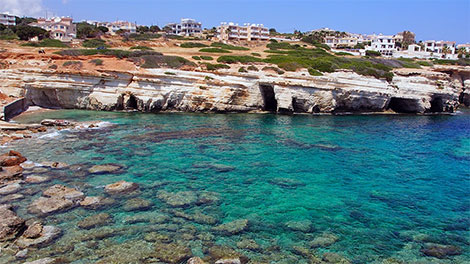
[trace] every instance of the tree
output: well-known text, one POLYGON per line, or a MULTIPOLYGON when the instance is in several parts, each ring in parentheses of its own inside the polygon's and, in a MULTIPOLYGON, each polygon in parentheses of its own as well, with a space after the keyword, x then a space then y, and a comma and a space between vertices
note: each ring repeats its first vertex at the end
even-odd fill
POLYGON ((150 31, 149 27, 147 26, 138 26, 136 30, 138 33, 146 33, 150 31))
POLYGON ((413 32, 409 31, 404 31, 401 33, 403 37, 402 47, 405 49, 407 49, 409 45, 414 44, 415 42, 415 34, 413 32))
POLYGON ((4 31, 6 28, 6 26, 2 24, 0 24, 0 31, 4 31))
POLYGON ((157 25, 154 25, 150 26, 149 30, 154 33, 156 33, 160 31, 161 30, 157 25))
POLYGON ((109 29, 107 27, 103 26, 99 26, 97 29, 103 33, 105 33, 109 32, 109 29))
POLYGON ((448 46, 444 46, 442 49, 442 53, 444 54, 444 57, 449 53, 451 52, 450 48, 448 46))
POLYGON ((21 18, 19 17, 15 17, 16 26, 17 25, 29 25, 29 24, 37 22, 37 19, 30 17, 25 17, 21 18))
POLYGON ((79 38, 94 38, 98 36, 101 32, 96 26, 89 24, 85 22, 81 22, 76 24, 77 36, 79 38))
POLYGON ((165 26, 162 30, 167 33, 172 33, 172 28, 169 26, 165 26))
POLYGON ((41 28, 37 27, 28 26, 24 25, 20 25, 13 28, 13 30, 20 40, 28 40, 32 38, 37 37, 41 39, 49 37, 49 32, 41 28))
POLYGON ((271 35, 275 35, 277 32, 275 28, 270 28, 269 31, 270 36, 271 35))

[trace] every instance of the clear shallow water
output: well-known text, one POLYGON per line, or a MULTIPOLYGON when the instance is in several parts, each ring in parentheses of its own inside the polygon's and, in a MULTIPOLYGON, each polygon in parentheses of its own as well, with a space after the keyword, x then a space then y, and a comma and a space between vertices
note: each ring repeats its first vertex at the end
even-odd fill
MULTIPOLYGON (((421 263, 468 263, 470 259, 470 113, 453 116, 286 116, 267 115, 151 114, 74 111, 50 112, 20 117, 16 121, 33 122, 46 118, 59 118, 79 121, 104 120, 117 125, 106 129, 79 131, 61 131, 57 137, 35 138, 10 145, 35 162, 56 161, 87 166, 108 163, 122 164, 127 169, 121 174, 87 175, 75 176, 70 170, 56 170, 43 173, 54 177, 54 181, 36 186, 42 188, 57 183, 78 187, 88 195, 104 195, 102 186, 121 180, 136 182, 141 186, 139 197, 152 201, 153 207, 145 212, 127 212, 122 209, 127 197, 118 197, 115 205, 103 210, 113 216, 114 222, 107 226, 122 229, 118 235, 101 239, 91 246, 78 238, 86 232, 77 227, 77 222, 97 212, 80 208, 45 218, 44 222, 60 226, 65 233, 54 245, 38 250, 37 255, 66 256, 77 263, 86 263, 114 254, 105 250, 119 243, 141 243, 151 223, 126 224, 126 219, 136 214, 164 214, 171 218, 163 224, 177 224, 176 228, 159 229, 159 233, 170 235, 174 240, 191 248, 193 254, 204 256, 213 244, 226 245, 244 254, 253 260, 275 263, 307 263, 307 258, 293 250, 293 246, 302 246, 321 257, 324 252, 335 252, 355 263, 378 263, 391 258, 409 263, 417 261, 421 263), (216 192, 220 203, 174 209, 155 196, 159 190, 169 191, 216 192), (218 224, 239 219, 248 219, 249 227, 237 235, 226 235, 212 230, 214 225, 197 223, 174 215, 176 211, 191 214, 201 212, 217 219, 218 224), (424 256, 419 250, 428 242, 458 246, 464 251, 462 255, 441 260, 424 256), (334 234, 338 238, 337 242, 329 246, 311 248, 312 240, 326 232, 334 234), (285 225, 290 221, 311 222, 311 229, 296 232, 285 225), (260 246, 259 250, 241 249, 236 243, 245 239, 253 239, 260 246), (76 244, 74 249, 66 251, 57 246, 72 243, 76 244), (192 225, 191 237, 186 237, 188 225, 192 225), (210 237, 201 240, 202 234, 210 237)), ((20 214, 27 217, 27 211, 20 209, 31 202, 30 198, 18 202, 20 214)))

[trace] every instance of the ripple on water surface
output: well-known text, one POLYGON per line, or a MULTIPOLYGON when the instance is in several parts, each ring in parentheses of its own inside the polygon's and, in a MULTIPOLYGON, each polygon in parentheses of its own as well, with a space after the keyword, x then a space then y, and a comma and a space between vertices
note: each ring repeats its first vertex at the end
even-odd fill
POLYGON ((48 256, 63 257, 78 264, 92 261, 111 262, 177 262, 191 256, 200 256, 211 262, 223 257, 237 257, 263 263, 307 263, 321 260, 327 263, 467 263, 470 259, 470 115, 466 113, 456 116, 306 116, 175 114, 134 114, 84 111, 55 111, 21 117, 17 121, 32 122, 44 118, 57 118, 81 121, 100 120, 114 124, 101 129, 54 132, 25 141, 14 142, 10 147, 19 150, 32 162, 58 161, 71 165, 62 169, 28 169, 25 174, 44 176, 49 180, 29 186, 24 199, 12 202, 19 206, 18 213, 24 217, 31 217, 25 208, 41 195, 41 191, 54 184, 63 184, 105 201, 99 206, 80 207, 45 217, 43 223, 61 227, 63 235, 54 243, 31 253, 31 259, 48 256), (104 186, 121 180, 137 183, 139 188, 129 193, 117 195, 104 192, 104 186), (114 165, 114 170, 90 171, 93 165, 114 165))

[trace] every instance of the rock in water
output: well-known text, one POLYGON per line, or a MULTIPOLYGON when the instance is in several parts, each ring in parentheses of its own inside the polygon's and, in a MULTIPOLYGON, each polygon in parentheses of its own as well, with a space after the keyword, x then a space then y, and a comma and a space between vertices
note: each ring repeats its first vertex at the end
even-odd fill
POLYGON ((95 165, 88 169, 88 172, 94 174, 102 174, 111 173, 115 173, 119 172, 122 168, 120 165, 114 164, 105 164, 101 165, 95 165))
POLYGON ((63 120, 45 119, 41 121, 40 124, 44 126, 69 126, 73 124, 70 121, 64 120, 63 120))
POLYGON ((323 233, 321 236, 315 237, 313 241, 310 244, 311 247, 327 247, 335 243, 338 239, 339 238, 335 235, 330 233, 323 233))
POLYGON ((140 198, 133 198, 131 199, 126 201, 123 208, 126 211, 141 211, 146 210, 152 207, 152 205, 151 201, 140 198))
POLYGON ((20 248, 37 247, 42 247, 46 246, 52 242, 58 237, 59 237, 61 233, 61 229, 57 227, 51 226, 44 226, 40 234, 37 238, 28 238, 24 236, 21 236, 16 242, 16 243, 20 248))
POLYGON ((201 258, 197 257, 193 257, 189 259, 186 264, 205 264, 205 263, 201 258))
POLYGON ((112 220, 111 216, 107 213, 102 213, 94 215, 85 218, 82 220, 78 222, 78 227, 84 229, 89 229, 105 225, 111 222, 112 222, 112 220))
POLYGON ((185 261, 190 258, 192 254, 190 249, 182 245, 181 245, 174 243, 167 244, 161 243, 157 243, 156 245, 155 252, 156 257, 163 262, 175 264, 185 261))
POLYGON ((43 191, 43 195, 47 197, 55 197, 62 198, 73 201, 74 202, 82 200, 85 197, 83 192, 76 190, 78 189, 71 188, 61 185, 55 185, 43 191))
POLYGON ((44 258, 29 262, 25 262, 22 264, 53 264, 60 263, 55 260, 55 259, 47 257, 48 258, 44 258))
POLYGON ((0 205, 0 241, 5 241, 13 239, 17 236, 19 232, 23 229, 25 225, 25 221, 16 214, 13 210, 11 205, 0 205))
POLYGON ((451 245, 431 244, 426 244, 421 250, 421 251, 424 255, 442 259, 446 258, 450 256, 458 255, 462 254, 462 250, 459 247, 451 245))
POLYGON ((312 222, 308 220, 305 220, 301 221, 290 221, 286 223, 286 227, 291 230, 296 231, 305 232, 305 233, 310 231, 312 227, 312 222))
POLYGON ((43 225, 41 223, 37 222, 34 223, 28 226, 27 230, 24 232, 22 236, 29 239, 34 239, 39 237, 40 236, 43 229, 43 225))
POLYGON ((28 208, 28 212, 42 216, 47 215, 53 213, 61 212, 69 209, 73 207, 75 204, 70 200, 58 197, 49 198, 43 197, 41 197, 32 202, 28 208))
POLYGON ((213 230, 229 235, 234 235, 243 232, 248 226, 248 220, 246 219, 241 219, 222 224, 213 228, 213 230))
POLYGON ((16 182, 11 184, 5 185, 6 186, 0 188, 0 195, 5 195, 12 194, 17 192, 21 189, 21 185, 18 183, 16 182))
POLYGON ((172 193, 165 191, 160 191, 157 193, 157 197, 162 200, 169 205, 173 207, 186 207, 196 203, 197 199, 197 197, 195 193, 191 191, 184 191, 173 193, 172 193))
POLYGON ((23 169, 21 166, 17 165, 13 166, 7 167, 0 167, 0 184, 3 184, 9 181, 20 179, 22 179, 23 175, 22 176, 23 170, 23 169))
POLYGON ((139 187, 138 184, 130 182, 122 181, 118 181, 120 182, 113 183, 105 186, 105 191, 109 193, 110 194, 124 194, 129 193, 136 190, 139 187))

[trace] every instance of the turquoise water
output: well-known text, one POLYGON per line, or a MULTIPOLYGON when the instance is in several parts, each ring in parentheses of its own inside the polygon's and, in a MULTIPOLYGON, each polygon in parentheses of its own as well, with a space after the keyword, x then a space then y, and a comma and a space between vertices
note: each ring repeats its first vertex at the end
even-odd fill
MULTIPOLYGON (((77 221, 98 212, 81 208, 47 217, 43 221, 62 227, 65 234, 54 244, 36 251, 37 256, 65 256, 76 263, 87 263, 114 254, 105 249, 121 243, 141 243, 151 223, 126 224, 128 217, 137 214, 156 214, 169 216, 165 224, 174 226, 157 231, 188 247, 194 255, 207 256, 209 248, 215 245, 225 245, 245 255, 255 263, 308 263, 308 257, 297 252, 293 247, 303 247, 321 258, 325 252, 337 253, 353 263, 381 263, 394 260, 404 263, 470 263, 470 111, 454 116, 299 116, 239 114, 156 114, 118 113, 64 110, 20 117, 16 121, 33 122, 45 118, 59 118, 79 121, 100 120, 114 123, 113 127, 83 131, 61 131, 54 138, 45 137, 16 142, 10 145, 35 162, 57 161, 89 167, 95 164, 116 163, 125 166, 123 174, 77 175, 67 169, 44 172, 55 180, 37 186, 42 189, 58 182, 79 188, 88 195, 104 195, 102 186, 122 179, 140 184, 139 197, 150 200, 154 206, 144 212, 129 212, 121 209, 128 197, 116 197, 117 203, 103 211, 110 213, 115 221, 107 226, 121 229, 119 234, 99 240, 91 248, 78 238, 85 232, 77 227, 77 221), (215 192, 219 199, 218 203, 172 208, 156 196, 161 189, 170 192, 191 191, 198 195, 206 191, 215 192), (455 245, 462 249, 462 255, 439 259, 425 256, 419 251, 428 243, 455 245), (229 235, 214 231, 213 226, 239 219, 248 219, 248 227, 238 234, 229 235), (189 214, 202 213, 216 219, 218 223, 201 223, 175 216, 176 211, 189 214), (313 248, 311 242, 326 232, 337 237, 336 243, 313 248), (237 242, 252 238, 261 248, 254 250, 240 247, 237 242), (291 221, 307 224, 308 228, 292 229, 286 225, 291 221), (58 245, 76 243, 75 249, 60 250, 58 245), (191 236, 184 236, 191 225, 191 236)), ((32 200, 27 198, 18 202, 21 208, 32 200)), ((20 208, 19 213, 26 217, 28 213, 20 208)))

